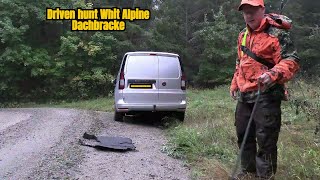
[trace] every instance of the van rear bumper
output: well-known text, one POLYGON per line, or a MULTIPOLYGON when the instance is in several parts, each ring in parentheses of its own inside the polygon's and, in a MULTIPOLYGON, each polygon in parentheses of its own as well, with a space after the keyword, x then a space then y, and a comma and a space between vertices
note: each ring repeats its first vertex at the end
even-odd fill
POLYGON ((141 104, 143 103, 136 104, 130 103, 125 103, 124 101, 120 100, 115 104, 115 108, 117 112, 122 112, 141 111, 151 111, 149 112, 156 111, 177 111, 184 112, 186 109, 186 101, 184 100, 179 103, 152 103, 154 104, 146 103, 141 104))

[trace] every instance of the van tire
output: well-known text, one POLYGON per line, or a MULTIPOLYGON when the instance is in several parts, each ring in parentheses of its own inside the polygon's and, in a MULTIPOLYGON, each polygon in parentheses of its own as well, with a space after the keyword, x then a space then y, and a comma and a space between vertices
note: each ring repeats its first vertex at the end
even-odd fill
POLYGON ((176 117, 179 121, 183 122, 185 118, 185 112, 176 112, 176 117))
POLYGON ((123 122, 124 114, 124 113, 119 112, 115 112, 114 115, 114 121, 123 122))

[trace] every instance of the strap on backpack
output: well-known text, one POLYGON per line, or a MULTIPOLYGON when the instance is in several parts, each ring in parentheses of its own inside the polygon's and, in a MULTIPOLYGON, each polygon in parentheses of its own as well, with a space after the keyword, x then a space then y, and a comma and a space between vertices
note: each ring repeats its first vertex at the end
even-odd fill
POLYGON ((275 65, 258 56, 254 53, 248 48, 247 47, 242 45, 241 48, 242 51, 250 57, 260 63, 266 66, 270 69, 274 67, 275 65))
MULTIPOLYGON (((244 37, 243 37, 241 46, 242 54, 241 53, 242 57, 244 52, 246 54, 250 57, 260 63, 266 66, 270 69, 274 67, 275 66, 274 64, 267 61, 265 59, 258 56, 254 53, 248 48, 244 45, 246 45, 246 40, 248 32, 248 30, 247 28, 244 34, 244 37)), ((266 28, 269 29, 269 28, 270 27, 266 28)))

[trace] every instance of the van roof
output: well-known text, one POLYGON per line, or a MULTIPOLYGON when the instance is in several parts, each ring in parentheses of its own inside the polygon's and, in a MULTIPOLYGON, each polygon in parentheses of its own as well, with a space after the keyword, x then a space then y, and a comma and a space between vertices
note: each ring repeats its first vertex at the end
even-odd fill
POLYGON ((174 53, 162 52, 146 51, 138 51, 134 52, 128 52, 124 55, 139 55, 154 54, 168 56, 174 56, 179 57, 179 55, 174 53))

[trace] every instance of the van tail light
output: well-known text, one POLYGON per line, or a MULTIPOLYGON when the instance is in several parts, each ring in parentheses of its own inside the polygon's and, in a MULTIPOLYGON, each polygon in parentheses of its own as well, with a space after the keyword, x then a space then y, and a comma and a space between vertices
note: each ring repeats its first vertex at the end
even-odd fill
POLYGON ((119 89, 124 89, 125 85, 124 73, 122 71, 120 74, 119 85, 119 89))
POLYGON ((181 88, 182 90, 186 90, 186 78, 185 74, 182 74, 181 79, 181 88))

